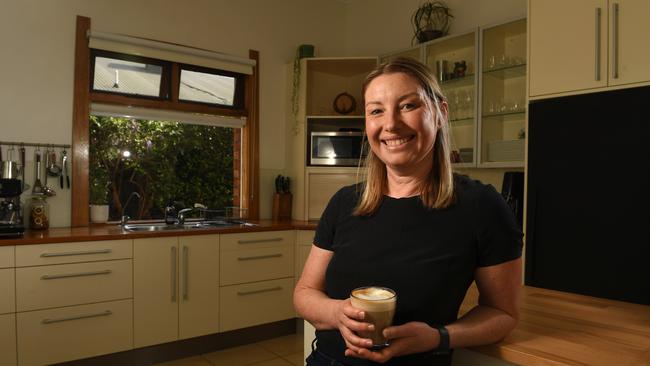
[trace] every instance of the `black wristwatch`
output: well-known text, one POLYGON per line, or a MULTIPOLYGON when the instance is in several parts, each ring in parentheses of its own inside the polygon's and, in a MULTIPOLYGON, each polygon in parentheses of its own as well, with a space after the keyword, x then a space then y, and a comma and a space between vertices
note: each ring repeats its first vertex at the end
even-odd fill
POLYGON ((439 333, 439 343, 438 347, 432 350, 432 353, 440 355, 444 354, 448 354, 450 351, 450 338, 449 333, 445 326, 437 326, 436 328, 439 333))

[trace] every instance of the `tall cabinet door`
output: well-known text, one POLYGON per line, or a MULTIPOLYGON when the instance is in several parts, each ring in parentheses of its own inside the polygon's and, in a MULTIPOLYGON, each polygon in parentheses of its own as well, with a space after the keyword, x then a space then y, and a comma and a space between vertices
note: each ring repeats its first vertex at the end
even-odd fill
POLYGON ((0 365, 9 366, 16 365, 16 314, 6 314, 4 315, 0 315, 0 365))
POLYGON ((218 309, 219 303, 219 235, 204 235, 202 236, 184 236, 179 238, 179 265, 180 271, 179 300, 179 338, 182 339, 217 333, 219 329, 219 313, 218 309))
POLYGON ((608 21, 607 0, 529 0, 529 54, 530 96, 535 96, 603 87, 607 86, 607 35, 608 21))
POLYGON ((133 259, 134 267, 133 273, 134 283, 134 346, 137 348, 176 340, 178 336, 178 304, 179 300, 178 291, 179 286, 178 265, 178 258, 179 254, 177 237, 161 237, 157 238, 135 239, 133 259))
POLYGON ((618 85, 650 81, 650 50, 647 46, 647 39, 650 32, 650 23, 647 18, 650 13, 650 0, 610 0, 609 11, 610 33, 609 31, 610 67, 609 73, 610 85, 618 85))

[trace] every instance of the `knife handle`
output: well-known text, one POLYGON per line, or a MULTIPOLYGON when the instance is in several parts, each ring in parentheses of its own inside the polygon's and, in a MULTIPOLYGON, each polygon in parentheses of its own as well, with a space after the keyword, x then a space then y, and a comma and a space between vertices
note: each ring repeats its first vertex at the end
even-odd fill
POLYGON ((70 180, 68 175, 66 175, 66 181, 68 190, 70 187, 70 180))
POLYGON ((63 175, 60 175, 59 179, 60 181, 60 188, 62 189, 64 188, 63 175))

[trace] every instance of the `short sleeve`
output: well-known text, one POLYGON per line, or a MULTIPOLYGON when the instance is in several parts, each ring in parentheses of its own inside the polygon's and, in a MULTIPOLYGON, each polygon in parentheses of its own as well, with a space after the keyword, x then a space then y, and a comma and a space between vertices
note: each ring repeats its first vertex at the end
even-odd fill
POLYGON ((477 263, 479 267, 484 267, 498 264, 512 260, 521 257, 523 244, 522 242, 523 234, 517 223, 515 216, 502 197, 491 185, 485 185, 477 200, 476 212, 478 213, 477 233, 478 251, 477 263))
POLYGON ((333 244, 336 227, 340 211, 340 198, 342 194, 343 188, 333 195, 329 201, 319 221, 315 235, 314 244, 319 248, 332 251, 333 244))

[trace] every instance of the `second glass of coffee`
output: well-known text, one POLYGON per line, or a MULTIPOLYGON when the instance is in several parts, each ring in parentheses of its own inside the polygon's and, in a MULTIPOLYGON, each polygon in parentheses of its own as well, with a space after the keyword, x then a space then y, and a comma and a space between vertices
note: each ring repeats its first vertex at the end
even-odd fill
POLYGON ((351 293, 351 305, 365 312, 365 322, 374 324, 374 331, 357 332, 360 337, 372 339, 373 344, 372 349, 380 349, 389 345, 383 334, 383 330, 392 324, 394 314, 396 305, 396 294, 394 290, 383 287, 369 286, 371 287, 362 287, 354 289, 351 293))

